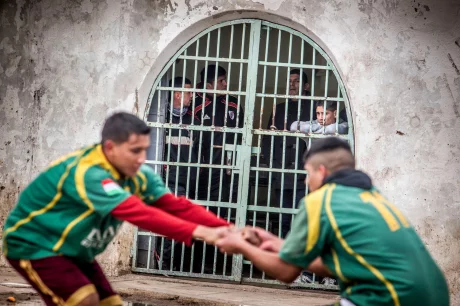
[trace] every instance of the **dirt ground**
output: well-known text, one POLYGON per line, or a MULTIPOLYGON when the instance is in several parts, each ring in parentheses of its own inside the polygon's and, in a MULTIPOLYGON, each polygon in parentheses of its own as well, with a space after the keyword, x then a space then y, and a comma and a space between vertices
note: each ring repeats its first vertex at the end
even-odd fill
MULTIPOLYGON (((129 292, 119 292, 123 300, 125 305, 136 306, 232 306, 236 304, 232 304, 213 302, 191 298, 187 298, 176 295, 172 295, 160 294, 152 292, 147 292, 139 290, 129 290, 129 292)), ((37 294, 31 293, 21 293, 8 292, 4 293, 0 293, 0 305, 17 306, 21 306, 42 305, 43 303, 37 294), (17 302, 7 302, 8 297, 14 297, 17 302)))
MULTIPOLYGON (((305 305, 318 306, 330 305, 338 300, 338 292, 327 292, 316 290, 296 290, 288 288, 273 288, 269 286, 257 286, 224 282, 213 280, 201 280, 138 274, 129 274, 110 278, 114 290, 120 294, 124 302, 124 306, 196 306, 200 305, 207 306, 247 305, 256 306, 278 305, 289 306, 305 305)), ((11 269, 5 268, 0 268, 0 305, 17 306, 43 305, 42 301, 29 285, 15 272, 11 269), (11 296, 16 299, 16 303, 11 303, 6 300, 11 296)))
POLYGON ((8 305, 12 306, 15 305, 19 306, 40 305, 41 301, 38 295, 34 293, 23 293, 7 292, 4 292, 0 293, 0 305, 8 305), (8 302, 8 297, 14 297, 16 301, 15 303, 13 302, 8 302))
POLYGON ((149 305, 156 306, 232 306, 236 304, 213 302, 192 298, 188 298, 177 295, 170 295, 151 292, 147 292, 140 290, 132 290, 132 289, 127 292, 119 292, 123 300, 123 301, 131 303, 132 306, 145 306, 149 305))

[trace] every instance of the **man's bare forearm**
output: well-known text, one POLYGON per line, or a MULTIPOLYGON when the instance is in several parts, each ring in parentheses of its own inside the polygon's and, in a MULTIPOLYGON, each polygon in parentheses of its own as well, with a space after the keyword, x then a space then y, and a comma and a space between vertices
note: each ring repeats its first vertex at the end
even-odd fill
POLYGON ((330 271, 323 263, 321 257, 317 257, 309 266, 307 270, 316 274, 323 277, 328 276, 333 276, 333 275, 330 271))
POLYGON ((302 269, 298 267, 285 262, 279 258, 278 253, 270 252, 262 250, 257 247, 250 244, 246 242, 243 242, 240 247, 241 253, 248 259, 253 262, 256 267, 268 274, 268 275, 286 283, 289 283, 296 279, 302 270, 302 269))

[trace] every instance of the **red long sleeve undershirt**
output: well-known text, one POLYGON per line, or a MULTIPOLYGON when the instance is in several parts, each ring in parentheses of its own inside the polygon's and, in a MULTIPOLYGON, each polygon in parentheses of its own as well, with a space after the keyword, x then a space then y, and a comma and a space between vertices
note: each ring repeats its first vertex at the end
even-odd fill
POLYGON ((146 204, 136 196, 131 196, 112 210, 111 213, 115 218, 129 222, 141 228, 170 238, 191 245, 192 241, 192 233, 198 225, 202 225, 210 227, 228 226, 230 224, 225 220, 220 218, 211 212, 207 211, 204 207, 197 205, 182 197, 176 197, 168 192, 154 202, 154 206, 150 206, 146 204))

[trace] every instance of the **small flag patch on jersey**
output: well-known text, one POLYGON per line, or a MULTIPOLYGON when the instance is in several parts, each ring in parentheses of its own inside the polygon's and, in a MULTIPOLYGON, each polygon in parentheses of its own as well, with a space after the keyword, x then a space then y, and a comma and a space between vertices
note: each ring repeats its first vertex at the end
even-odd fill
POLYGON ((123 191, 123 189, 111 179, 105 179, 102 181, 102 185, 105 192, 110 196, 122 193, 123 191))

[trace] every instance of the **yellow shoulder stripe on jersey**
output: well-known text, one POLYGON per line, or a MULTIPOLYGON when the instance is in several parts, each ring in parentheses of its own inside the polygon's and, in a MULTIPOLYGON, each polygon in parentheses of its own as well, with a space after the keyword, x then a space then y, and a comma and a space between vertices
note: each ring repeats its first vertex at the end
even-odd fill
POLYGON ((74 226, 87 217, 94 211, 94 207, 91 201, 90 201, 86 192, 86 188, 84 180, 87 170, 95 165, 99 165, 106 169, 110 171, 112 175, 116 178, 115 174, 119 177, 118 172, 108 162, 105 157, 102 151, 102 146, 98 145, 94 150, 81 159, 76 168, 75 173, 75 183, 76 189, 79 195, 82 200, 89 208, 68 224, 62 233, 60 238, 53 248, 53 252, 57 252, 63 244, 68 234, 74 226))
POLYGON ((324 187, 310 194, 304 198, 304 204, 306 209, 308 229, 307 238, 306 248, 305 252, 307 253, 311 251, 314 247, 318 241, 320 232, 320 217, 326 188, 324 187))
POLYGON ((9 228, 5 231, 3 236, 4 242, 4 255, 7 256, 8 251, 7 247, 6 238, 8 234, 17 230, 21 226, 31 221, 35 217, 39 215, 43 214, 52 209, 58 202, 62 196, 62 187, 64 182, 68 176, 70 171, 78 162, 81 158, 85 152, 85 150, 80 150, 79 154, 75 160, 66 166, 66 170, 61 176, 58 182, 57 187, 57 191, 55 195, 51 201, 47 205, 40 209, 32 212, 25 218, 20 220, 13 226, 9 228))
POLYGON ((93 165, 99 164, 97 165, 99 165, 110 172, 110 173, 114 178, 115 180, 119 180, 121 176, 120 175, 118 171, 112 166, 106 158, 102 150, 102 145, 99 144, 94 151, 94 155, 90 157, 89 156, 88 163, 91 163, 91 158, 93 161, 93 165))
POLYGON ((366 261, 361 255, 356 253, 348 244, 343 237, 333 214, 331 206, 331 200, 333 191, 337 185, 332 184, 327 187, 328 191, 331 195, 327 197, 327 200, 325 206, 328 217, 336 237, 341 244, 344 249, 351 255, 360 263, 374 274, 386 287, 390 293, 393 300, 395 306, 400 306, 399 298, 395 289, 392 283, 386 279, 380 271, 366 261))
POLYGON ((383 196, 378 192, 375 190, 374 189, 373 194, 374 196, 381 201, 386 204, 397 217, 404 227, 410 227, 410 224, 402 213, 394 204, 389 201, 383 196))
POLYGON ((63 244, 68 234, 74 226, 94 212, 94 207, 91 201, 90 201, 86 192, 86 188, 84 180, 87 170, 93 166, 98 165, 109 171, 113 177, 117 180, 120 178, 120 174, 118 172, 107 160, 102 150, 102 145, 98 144, 94 150, 81 159, 76 168, 75 175, 75 181, 76 189, 80 197, 83 201, 88 207, 88 210, 81 214, 75 219, 67 225, 57 243, 53 246, 53 251, 57 252, 63 244))

